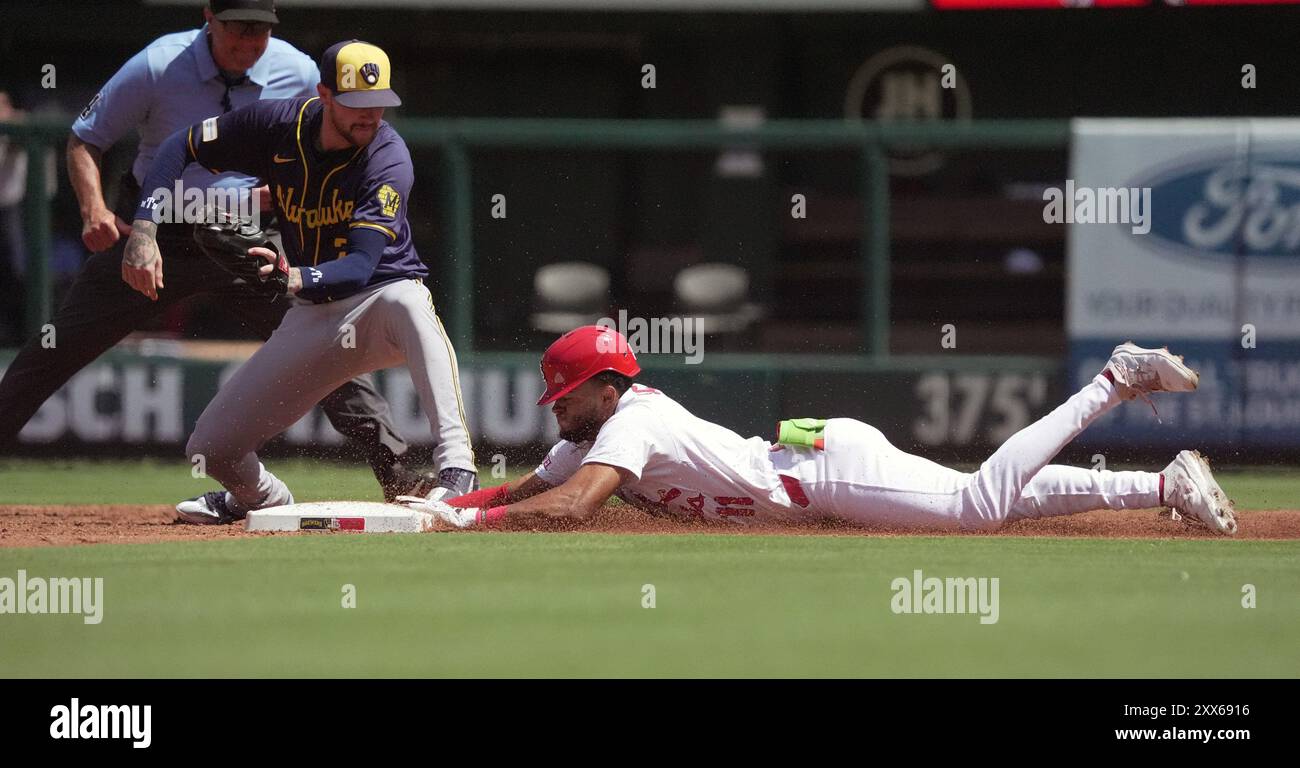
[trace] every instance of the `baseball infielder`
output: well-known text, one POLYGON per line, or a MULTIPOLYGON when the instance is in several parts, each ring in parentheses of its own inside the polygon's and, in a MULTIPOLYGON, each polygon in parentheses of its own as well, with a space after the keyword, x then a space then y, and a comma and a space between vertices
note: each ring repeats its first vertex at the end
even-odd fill
MULTIPOLYGON (((120 278, 123 250, 144 179, 163 140, 194 122, 265 99, 314 96, 319 75, 313 59, 271 34, 279 20, 272 0, 210 0, 204 9, 206 24, 200 29, 164 35, 136 54, 109 80, 73 124, 67 150, 69 177, 83 212, 83 242, 94 254, 86 261, 61 307, 50 321, 56 332, 56 344, 47 344, 43 334, 33 334, 0 378, 0 446, 16 441, 19 433, 44 402, 76 373, 130 333, 192 296, 204 293, 220 295, 222 307, 263 340, 269 337, 289 308, 283 296, 272 302, 213 266, 195 247, 192 224, 163 223, 155 235, 167 262, 155 261, 161 275, 155 291, 145 296, 135 292, 120 278), (106 206, 100 167, 102 154, 133 130, 140 133, 139 153, 119 184, 117 213, 106 206)), ((324 396, 321 405, 330 423, 366 457, 388 499, 403 493, 427 493, 439 480, 402 465, 408 446, 391 421, 388 405, 375 389, 370 376, 360 376, 324 396)), ((181 178, 187 188, 253 188, 262 182, 236 173, 215 173, 191 164, 181 178)))
MULTIPOLYGON (((330 391, 357 374, 406 363, 436 441, 435 460, 442 474, 454 469, 462 478, 475 479, 476 471, 463 412, 456 358, 423 281, 428 274, 413 245, 407 214, 414 173, 405 142, 383 118, 384 109, 402 103, 390 87, 390 58, 376 46, 353 40, 335 44, 323 54, 318 98, 265 100, 176 132, 162 146, 142 190, 170 189, 189 161, 211 169, 234 170, 268 181, 282 226, 286 263, 268 248, 251 248, 248 254, 268 260, 262 271, 267 280, 276 269, 295 302, 271 337, 236 373, 202 413, 187 446, 188 456, 204 456, 208 473, 226 488, 177 505, 179 514, 193 522, 227 523, 243 517, 250 509, 294 503, 289 488, 258 461, 256 451, 265 440, 289 427, 330 391)), ((145 198, 138 209, 123 263, 123 279, 143 294, 155 290, 152 198, 145 198)))
POLYGON ((740 522, 828 517, 861 524, 989 531, 1011 520, 1073 514, 1098 509, 1121 510, 1169 506, 1185 518, 1223 534, 1236 533, 1235 511, 1198 452, 1182 451, 1163 472, 1110 472, 1047 464, 1049 460, 1094 420, 1123 401, 1155 392, 1189 392, 1197 387, 1198 375, 1165 349, 1144 349, 1127 342, 1116 347, 1107 366, 1090 383, 1045 417, 1012 436, 975 472, 963 473, 901 451, 870 425, 847 418, 782 422, 777 444, 758 437, 746 438, 691 414, 661 391, 632 382, 640 369, 623 336, 610 328, 588 325, 565 334, 547 350, 540 363, 547 388, 538 405, 551 403, 562 437, 539 467, 516 482, 442 501, 403 497, 404 502, 431 515, 443 527, 483 526, 510 517, 585 517, 594 513, 612 494, 650 513, 740 522))

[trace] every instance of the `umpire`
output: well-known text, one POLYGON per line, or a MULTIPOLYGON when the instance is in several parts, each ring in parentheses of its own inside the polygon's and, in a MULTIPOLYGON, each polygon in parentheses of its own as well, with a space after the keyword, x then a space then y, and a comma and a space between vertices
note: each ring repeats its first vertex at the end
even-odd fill
MULTIPOLYGON (((312 59, 282 40, 271 38, 271 29, 278 21, 273 0, 212 0, 204 10, 204 28, 161 36, 126 62, 91 101, 74 123, 67 147, 68 172, 82 211, 82 241, 94 253, 85 263, 53 321, 55 346, 43 348, 39 334, 29 339, 0 380, 0 446, 16 443, 18 433, 46 400, 76 373, 126 336, 174 304, 198 293, 215 292, 246 328, 265 340, 279 324, 290 304, 282 295, 273 303, 237 283, 198 251, 189 224, 162 224, 156 237, 166 262, 163 268, 165 284, 154 301, 135 291, 121 279, 121 260, 130 222, 140 199, 140 184, 151 166, 159 144, 177 130, 264 98, 313 96, 320 76, 312 59), (106 206, 101 184, 101 155, 133 128, 139 128, 140 146, 132 168, 120 181, 116 213, 106 206)), ((437 478, 405 469, 399 460, 408 447, 391 422, 388 406, 367 374, 341 386, 320 403, 332 425, 366 456, 388 500, 400 494, 425 495, 434 488, 437 478)), ((257 180, 231 173, 211 174, 195 163, 187 168, 182 180, 186 187, 256 187, 257 180)))

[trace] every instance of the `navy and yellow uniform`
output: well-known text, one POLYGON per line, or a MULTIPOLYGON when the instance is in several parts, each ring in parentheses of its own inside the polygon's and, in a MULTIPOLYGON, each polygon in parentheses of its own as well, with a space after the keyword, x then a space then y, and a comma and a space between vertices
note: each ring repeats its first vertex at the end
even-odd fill
MULTIPOLYGON (((143 190, 170 189, 177 168, 196 161, 214 172, 236 171, 261 178, 270 188, 289 264, 302 270, 303 288, 297 295, 310 300, 336 299, 349 296, 364 288, 397 279, 427 277, 428 271, 414 248, 406 214, 413 180, 413 168, 407 145, 387 122, 381 122, 374 139, 364 147, 324 153, 314 147, 325 113, 319 98, 265 100, 222 116, 209 118, 165 142, 143 190)), ((147 196, 136 217, 149 218, 153 205, 147 196)))
MULTIPOLYGON (((49 334, 33 332, 0 377, 0 449, 24 441, 43 443, 64 430, 63 404, 54 394, 80 371, 132 332, 145 328, 193 297, 208 295, 251 336, 266 340, 281 322, 291 302, 285 299, 268 302, 204 258, 193 241, 191 225, 161 224, 156 237, 163 258, 166 283, 154 301, 132 289, 120 276, 126 237, 86 260, 49 323, 57 332, 58 345, 48 344, 49 334)), ((118 185, 116 214, 130 222, 139 202, 140 188, 165 140, 197 121, 267 99, 304 99, 315 94, 321 78, 313 59, 277 37, 270 37, 264 54, 238 80, 220 69, 212 53, 209 26, 161 36, 134 55, 104 85, 70 128, 79 142, 105 153, 129 135, 139 133, 138 154, 118 185)), ((389 407, 368 376, 362 376, 325 395, 320 404, 332 426, 349 440, 351 452, 365 456, 388 497, 419 490, 423 479, 398 461, 409 449, 392 420, 389 407)), ((180 183, 192 190, 256 187, 256 179, 231 173, 214 176, 194 163, 183 169, 180 183)), ((230 14, 214 3, 219 20, 230 14)))
MULTIPOLYGON (((361 373, 405 365, 428 420, 441 482, 447 488, 475 481, 475 466, 464 415, 456 357, 422 279, 428 274, 413 245, 407 217, 414 172, 407 147, 391 126, 379 119, 372 137, 347 125, 348 150, 318 151, 323 129, 353 119, 374 125, 376 113, 357 112, 401 103, 388 87, 388 57, 378 47, 351 40, 328 50, 320 66, 326 98, 268 100, 197 123, 165 140, 142 190, 170 190, 185 165, 195 161, 214 171, 237 171, 267 182, 281 226, 285 256, 303 277, 298 299, 268 341, 227 381, 197 421, 186 454, 206 456, 206 471, 227 489, 177 506, 186 519, 236 519, 249 510, 294 503, 289 488, 262 465, 255 453, 265 441, 300 419, 324 392, 361 373)), ((135 219, 150 219, 156 200, 143 199, 135 219)))

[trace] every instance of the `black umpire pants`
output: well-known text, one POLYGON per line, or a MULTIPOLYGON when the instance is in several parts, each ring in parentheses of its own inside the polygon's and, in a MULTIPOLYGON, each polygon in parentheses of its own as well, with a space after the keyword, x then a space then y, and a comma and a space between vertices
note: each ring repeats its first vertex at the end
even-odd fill
MULTIPOLYGON (((127 238, 120 239, 111 250, 93 255, 83 266, 62 305, 50 321, 55 330, 54 345, 45 349, 40 332, 29 338, 0 380, 0 446, 16 444, 19 432, 43 403, 76 373, 129 334, 177 303, 199 293, 215 293, 244 326, 265 341, 276 328, 291 305, 283 296, 272 301, 249 290, 211 263, 192 240, 190 227, 183 225, 160 225, 158 241, 163 260, 164 286, 155 302, 131 288, 121 279, 121 262, 127 238)), ((388 404, 376 390, 369 374, 352 379, 320 403, 331 424, 364 454, 382 487, 398 481, 399 459, 409 448, 392 423, 388 404)))

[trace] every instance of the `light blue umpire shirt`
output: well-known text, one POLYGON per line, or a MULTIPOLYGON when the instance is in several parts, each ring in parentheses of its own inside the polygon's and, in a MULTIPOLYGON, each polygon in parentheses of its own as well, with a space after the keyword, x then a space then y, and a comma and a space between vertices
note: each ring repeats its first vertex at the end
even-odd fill
MULTIPOLYGON (((140 135, 139 151, 132 168, 137 183, 143 183, 160 144, 174 132, 227 110, 223 102, 228 94, 230 109, 237 109, 261 99, 315 96, 319 75, 315 61, 286 42, 272 36, 266 50, 251 69, 243 83, 228 88, 207 44, 207 25, 200 29, 163 35, 127 61, 90 102, 71 127, 74 134, 84 142, 105 151, 131 130, 138 128, 140 135)), ((196 163, 189 164, 181 180, 186 187, 255 187, 256 180, 238 173, 212 174, 196 163)))

